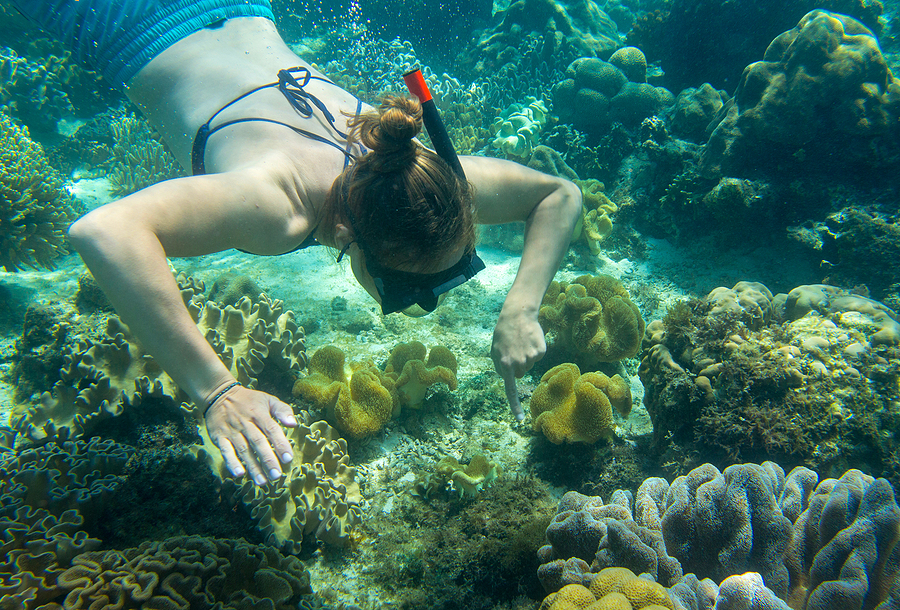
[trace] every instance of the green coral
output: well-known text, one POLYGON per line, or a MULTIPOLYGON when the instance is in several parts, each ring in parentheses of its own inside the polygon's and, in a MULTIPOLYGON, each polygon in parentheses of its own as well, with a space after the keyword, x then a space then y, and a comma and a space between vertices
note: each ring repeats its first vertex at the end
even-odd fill
POLYGON ((65 232, 75 216, 74 201, 62 186, 62 180, 48 163, 40 146, 29 138, 27 129, 16 126, 8 116, 0 112, 0 265, 7 271, 17 271, 24 266, 52 269, 57 258, 67 253, 65 232))
POLYGON ((611 362, 634 356, 639 350, 645 324, 636 305, 631 300, 623 284, 609 275, 587 276, 577 277, 572 283, 552 281, 544 297, 539 312, 539 321, 543 329, 550 337, 550 346, 572 352, 572 356, 583 361, 584 365, 594 365, 600 362, 611 362))
POLYGON ((600 250, 600 245, 612 231, 613 225, 611 215, 618 211, 618 206, 605 195, 603 182, 593 179, 587 180, 575 180, 574 182, 581 188, 583 199, 582 217, 576 226, 573 236, 573 242, 582 241, 586 243, 592 254, 598 254, 600 250))
POLYGON ((112 151, 112 168, 109 175, 112 194, 120 197, 130 194, 158 182, 186 175, 172 154, 165 147, 145 120, 130 115, 114 121, 110 126, 114 139, 112 151))

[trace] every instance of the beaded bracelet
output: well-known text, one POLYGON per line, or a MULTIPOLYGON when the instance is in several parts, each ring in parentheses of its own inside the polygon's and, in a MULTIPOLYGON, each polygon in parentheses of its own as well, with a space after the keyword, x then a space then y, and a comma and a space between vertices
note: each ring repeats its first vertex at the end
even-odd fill
POLYGON ((205 417, 207 412, 211 409, 216 402, 227 392, 231 389, 237 386, 241 386, 240 382, 235 381, 224 388, 219 392, 211 399, 206 407, 203 412, 203 417, 205 417))

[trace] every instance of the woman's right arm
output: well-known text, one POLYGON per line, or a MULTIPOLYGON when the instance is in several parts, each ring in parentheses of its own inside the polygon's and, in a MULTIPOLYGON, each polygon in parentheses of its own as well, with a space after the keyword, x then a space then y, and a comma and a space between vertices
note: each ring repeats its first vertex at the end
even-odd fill
MULTIPOLYGON (((69 231, 70 240, 117 311, 141 343, 197 405, 204 409, 211 398, 235 381, 188 314, 166 256, 196 256, 236 247, 261 254, 288 251, 312 230, 303 206, 301 190, 278 178, 278 160, 241 171, 172 180, 155 185, 94 210, 74 223, 69 231)), ((292 448, 273 416, 286 425, 296 425, 289 406, 266 394, 237 386, 221 396, 207 413, 207 427, 232 473, 241 477, 246 470, 259 485, 282 474, 279 461, 290 462, 292 448)))

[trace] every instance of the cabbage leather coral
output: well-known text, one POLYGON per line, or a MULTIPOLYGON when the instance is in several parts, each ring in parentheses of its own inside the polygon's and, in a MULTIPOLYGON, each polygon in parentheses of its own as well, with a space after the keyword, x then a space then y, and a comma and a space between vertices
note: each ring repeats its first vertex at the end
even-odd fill
POLYGON ((0 516, 0 529, 2 536, 0 543, 0 607, 28 610, 60 608, 53 603, 65 590, 58 582, 59 578, 69 566, 74 557, 100 547, 102 541, 87 536, 83 529, 84 519, 78 511, 73 509, 56 516, 43 509, 21 506, 8 516, 0 516))
POLYGON ((120 550, 88 551, 76 557, 72 565, 59 576, 59 586, 66 594, 64 605, 68 609, 129 608, 218 608, 222 610, 263 607, 282 610, 297 608, 304 595, 312 594, 309 573, 298 558, 284 555, 272 547, 254 545, 243 540, 214 539, 197 536, 180 536, 158 541, 143 542, 139 547, 120 550))
POLYGON ((221 479, 224 493, 245 504, 268 544, 294 554, 299 553, 304 538, 311 536, 322 542, 336 546, 347 546, 350 542, 350 532, 361 520, 359 485, 355 479, 357 469, 350 466, 346 440, 340 438, 336 430, 323 421, 312 422, 306 412, 299 412, 298 417, 299 426, 286 431, 294 456, 292 463, 283 467, 286 476, 263 487, 258 486, 248 478, 242 481, 232 478, 225 465, 220 453, 206 433, 205 427, 201 428, 204 446, 195 453, 209 464, 214 474, 221 479))
POLYGON ((477 454, 465 465, 461 464, 455 457, 449 456, 440 460, 436 466, 437 473, 447 481, 450 485, 461 497, 465 496, 472 497, 476 496, 478 492, 492 484, 499 474, 499 467, 481 454, 477 454))
POLYGON ((390 353, 384 373, 371 362, 347 365, 342 349, 329 345, 318 350, 310 360, 308 376, 295 382, 293 391, 294 395, 312 403, 316 408, 325 411, 326 417, 351 438, 362 438, 378 432, 390 418, 399 414, 401 408, 419 408, 429 387, 438 383, 446 383, 452 392, 457 387, 455 355, 442 346, 434 346, 429 353, 421 342, 400 343, 390 353))
POLYGON ((793 607, 820 610, 839 608, 891 608, 900 593, 900 573, 895 558, 900 522, 900 511, 889 483, 850 469, 839 479, 822 479, 813 471, 799 466, 787 474, 775 463, 733 465, 721 472, 708 463, 668 484, 663 478, 649 478, 639 487, 633 501, 630 492, 615 491, 609 505, 600 498, 566 494, 546 534, 550 543, 538 552, 544 563, 537 574, 549 591, 586 586, 592 592, 610 578, 605 568, 623 568, 657 577, 659 584, 669 587, 668 596, 683 606, 700 607, 786 609, 788 599, 793 607), (581 558, 594 552, 592 564, 581 558))
MULTIPOLYGON (((86 434, 102 420, 121 415, 127 408, 136 409, 151 401, 154 409, 166 408, 177 414, 187 397, 144 349, 117 316, 111 315, 107 320, 105 336, 93 338, 83 336, 69 347, 52 392, 44 392, 35 406, 27 403, 16 405, 10 418, 11 426, 28 439, 39 440, 65 427, 73 437, 86 434)), ((269 386, 277 393, 289 393, 293 379, 306 364, 305 335, 295 321, 291 311, 284 312, 282 301, 271 300, 263 293, 253 300, 244 296, 236 306, 223 307, 202 297, 203 284, 181 275, 178 279, 189 312, 206 338, 235 377, 247 387, 255 387, 260 376, 265 374, 269 386)))
POLYGON ((600 251, 600 244, 612 231, 613 225, 611 215, 618 211, 618 206, 609 199, 604 193, 604 186, 602 182, 594 179, 583 180, 573 180, 581 189, 583 197, 583 204, 582 217, 576 226, 573 236, 573 242, 580 241, 586 243, 591 253, 597 255, 600 251))
POLYGON ((577 277, 572 283, 552 281, 544 297, 539 312, 539 322, 548 335, 551 347, 563 349, 587 367, 600 362, 612 362, 633 356, 638 352, 645 325, 637 307, 630 299, 627 291, 621 282, 609 276, 585 276, 577 277))
POLYGON ((66 234, 69 224, 75 219, 74 200, 62 186, 62 180, 49 164, 40 146, 29 138, 27 131, 15 125, 8 116, 0 112, 0 266, 10 273, 25 267, 53 269, 56 258, 67 253, 66 234))
POLYGON ((531 398, 530 407, 534 429, 542 432, 546 438, 555 444, 580 442, 591 444, 604 437, 609 437, 615 432, 612 411, 613 405, 622 417, 629 413, 632 405, 630 388, 618 374, 610 378, 604 374, 591 372, 582 374, 576 365, 567 363, 556 366, 543 375, 531 398))
POLYGON ((294 395, 311 403, 326 413, 326 417, 352 438, 362 438, 378 432, 391 417, 394 407, 394 381, 386 376, 373 365, 365 365, 351 372, 348 378, 345 368, 345 356, 342 350, 333 346, 327 346, 315 351, 308 365, 309 375, 296 382, 293 391, 294 395))

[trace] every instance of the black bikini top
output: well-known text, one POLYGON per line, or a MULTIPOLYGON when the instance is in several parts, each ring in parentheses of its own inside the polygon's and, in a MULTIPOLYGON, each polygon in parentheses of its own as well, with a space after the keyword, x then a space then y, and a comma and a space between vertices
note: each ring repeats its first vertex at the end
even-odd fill
MULTIPOLYGON (((197 175, 205 175, 205 151, 208 140, 212 134, 226 127, 239 123, 260 121, 280 125, 288 128, 300 135, 336 148, 345 156, 345 167, 358 157, 351 152, 352 144, 349 140, 345 148, 329 138, 277 120, 259 117, 249 117, 230 120, 213 127, 211 123, 222 111, 248 96, 266 88, 277 87, 297 113, 304 118, 310 118, 313 114, 313 106, 319 109, 334 132, 343 140, 348 140, 348 135, 336 128, 334 117, 321 100, 303 89, 312 80, 319 80, 334 85, 332 81, 325 78, 312 75, 309 69, 304 67, 295 67, 278 71, 278 81, 259 86, 243 94, 226 104, 212 115, 207 122, 200 126, 193 141, 191 155, 192 174, 197 175)), ((318 244, 312 233, 297 247, 288 252, 292 252, 318 244)), ((362 109, 362 101, 357 97, 357 117, 362 109)), ((366 150, 360 145, 361 154, 366 154, 366 150)))

